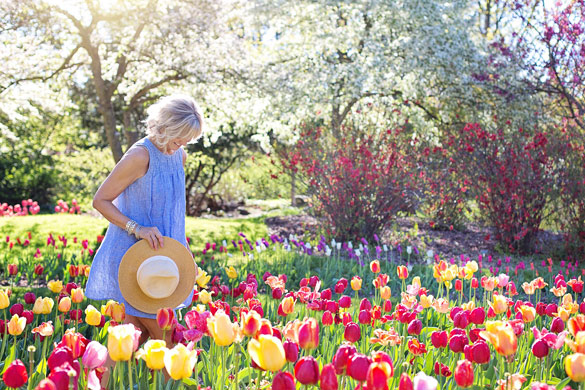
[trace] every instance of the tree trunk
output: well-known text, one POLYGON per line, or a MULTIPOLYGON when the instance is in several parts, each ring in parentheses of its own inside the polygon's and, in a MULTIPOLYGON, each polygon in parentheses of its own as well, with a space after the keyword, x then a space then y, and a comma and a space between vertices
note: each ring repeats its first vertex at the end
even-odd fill
POLYGON ((132 124, 130 112, 129 110, 125 110, 123 114, 123 118, 124 134, 126 142, 126 150, 130 148, 134 143, 138 141, 139 134, 136 128, 132 124))
POLYGON ((292 207, 296 207, 296 174, 293 170, 291 173, 291 205, 292 207))

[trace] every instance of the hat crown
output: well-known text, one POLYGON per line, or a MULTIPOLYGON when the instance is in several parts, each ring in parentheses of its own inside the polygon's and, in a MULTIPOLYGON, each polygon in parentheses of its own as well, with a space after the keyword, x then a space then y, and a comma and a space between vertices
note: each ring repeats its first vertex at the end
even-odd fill
POLYGON ((170 257, 159 255, 155 255, 144 260, 138 269, 136 277, 139 286, 143 293, 149 297, 155 299, 162 299, 171 296, 179 284, 180 277, 178 268, 175 262, 170 257))

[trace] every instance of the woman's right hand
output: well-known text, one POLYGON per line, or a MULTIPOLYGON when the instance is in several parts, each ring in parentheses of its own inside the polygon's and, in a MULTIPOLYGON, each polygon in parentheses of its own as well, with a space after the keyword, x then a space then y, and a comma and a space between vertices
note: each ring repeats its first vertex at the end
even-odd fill
POLYGON ((149 244, 153 250, 157 250, 158 247, 163 248, 164 246, 164 237, 160 232, 157 227, 149 227, 139 226, 136 234, 139 239, 145 239, 149 244))

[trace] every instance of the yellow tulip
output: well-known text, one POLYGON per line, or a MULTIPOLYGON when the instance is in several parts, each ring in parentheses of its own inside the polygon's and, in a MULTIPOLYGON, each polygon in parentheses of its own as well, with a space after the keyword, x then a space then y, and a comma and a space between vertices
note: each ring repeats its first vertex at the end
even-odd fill
POLYGON ((145 361, 147 366, 149 369, 158 370, 162 369, 165 365, 164 358, 168 350, 166 347, 166 342, 162 340, 150 340, 145 343, 143 349, 138 350, 138 355, 145 361))
POLYGON ((84 299, 84 293, 82 288, 75 288, 71 290, 71 299, 73 303, 81 303, 84 299))
POLYGON ((389 286, 382 286, 380 289, 380 295, 383 300, 387 300, 390 299, 391 295, 391 290, 389 286))
POLYGON ((238 274, 234 267, 232 266, 228 267, 230 268, 225 267, 226 273, 229 279, 233 279, 237 278, 238 274))
POLYGON ((85 308, 86 319, 86 323, 92 326, 97 326, 101 323, 101 319, 102 315, 93 305, 88 305, 86 309, 85 308))
POLYGON ((478 263, 474 260, 471 261, 466 263, 465 266, 466 269, 473 274, 473 273, 477 272, 479 268, 478 263))
POLYGON ((274 372, 280 370, 285 365, 286 361, 284 349, 281 340, 273 336, 265 335, 260 335, 258 339, 251 339, 248 344, 248 351, 253 361, 263 369, 274 372))
POLYGON ((11 319, 8 324, 8 332, 9 334, 14 336, 22 334, 26 325, 26 318, 24 317, 19 317, 16 313, 11 319))
POLYGON ((234 324, 232 324, 228 315, 222 310, 218 310, 214 316, 207 319, 208 329, 216 344, 220 346, 227 346, 231 344, 235 340, 236 336, 236 332, 234 328, 234 324))
POLYGON ((493 303, 490 304, 496 315, 506 312, 508 308, 507 300, 503 295, 495 294, 493 296, 493 303))
POLYGON ((52 292, 57 294, 61 292, 63 289, 63 285, 62 281, 58 280, 56 281, 52 280, 48 282, 48 287, 52 292))
POLYGON ((361 289, 362 285, 362 278, 358 276, 354 276, 353 278, 352 276, 351 282, 350 282, 352 290, 357 291, 358 291, 361 289))
POLYGON ((425 294, 425 295, 420 296, 420 302, 421 306, 425 309, 431 307, 433 303, 434 299, 435 298, 431 295, 429 296, 425 294))
POLYGON ((201 289, 207 288, 207 284, 210 280, 211 278, 207 273, 207 272, 199 268, 198 269, 196 281, 196 282, 199 286, 201 289))
POLYGON ((573 381, 578 382, 585 382, 585 354, 579 353, 574 353, 574 354, 567 356, 564 361, 565 365, 565 369, 567 374, 573 381))
POLYGON ((43 298, 41 297, 37 297, 33 306, 32 311, 35 315, 39 315, 42 314, 43 308, 43 298))
POLYGON ((202 290, 199 294, 199 301, 204 305, 209 303, 210 301, 211 303, 212 298, 211 294, 206 290, 202 290))
POLYGON ((71 308, 71 299, 68 297, 63 297, 59 302, 58 306, 58 310, 63 313, 64 313, 68 312, 71 308))
POLYGON ((111 317, 115 322, 121 323, 125 320, 125 307, 124 303, 119 303, 113 300, 109 300, 106 304, 101 306, 101 312, 103 315, 111 317))
POLYGON ((49 314, 51 313, 54 306, 54 302, 52 298, 46 297, 42 298, 41 314, 49 314))
POLYGON ((126 361, 130 359, 132 355, 134 344, 134 336, 135 328, 130 324, 125 324, 108 328, 108 351, 110 356, 113 361, 126 361))
POLYGON ((532 322, 535 318, 536 312, 535 308, 525 305, 520 306, 520 308, 522 314, 522 318, 523 322, 528 323, 532 322))
POLYGON ((169 373, 172 379, 179 380, 190 377, 192 375, 193 369, 197 361, 197 352, 194 350, 190 351, 182 344, 177 344, 176 346, 165 353, 164 360, 164 364, 168 373, 169 373))
POLYGON ((500 321, 486 321, 486 330, 479 333, 480 337, 489 342, 492 343, 497 353, 501 354, 503 356, 509 356, 514 354, 517 349, 517 339, 512 327, 509 323, 500 321))
POLYGON ((558 311, 557 316, 564 322, 565 322, 569 319, 570 315, 570 313, 565 307, 561 306, 559 308, 558 306, 558 311))
POLYGON ((10 306, 10 300, 5 290, 0 290, 0 309, 4 309, 10 306))

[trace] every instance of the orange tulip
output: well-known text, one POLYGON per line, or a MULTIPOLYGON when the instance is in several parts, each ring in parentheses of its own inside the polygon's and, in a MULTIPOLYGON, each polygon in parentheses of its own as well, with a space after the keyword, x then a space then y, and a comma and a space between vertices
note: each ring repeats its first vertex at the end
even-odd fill
POLYGON ((58 305, 58 310, 63 313, 64 313, 68 312, 71 308, 71 299, 68 297, 65 297, 61 298, 58 305))
POLYGON ((290 296, 287 297, 282 300, 282 311, 283 311, 285 315, 291 314, 294 310, 295 304, 294 298, 290 296))
POLYGON ((106 304, 101 306, 101 312, 103 315, 111 317, 115 322, 121 323, 125 320, 125 307, 124 303, 119 303, 110 299, 106 304))
POLYGON ((73 303, 81 303, 84 299, 84 293, 82 288, 75 288, 71 290, 71 299, 73 303))
POLYGON ((503 295, 495 294, 493 296, 493 303, 490 303, 490 305, 494 311, 496 315, 507 312, 508 306, 507 299, 503 295))
POLYGON ((314 349, 318 346, 319 342, 319 326, 317 322, 314 318, 308 318, 301 324, 298 330, 298 336, 299 346, 304 349, 308 349, 309 350, 314 349))
POLYGON ((585 330, 585 315, 581 314, 580 314, 573 317, 568 320, 567 326, 571 334, 574 336, 579 332, 585 330))
POLYGON ((520 308, 522 314, 522 318, 523 322, 528 323, 532 322, 535 318, 536 312, 535 308, 525 305, 520 306, 520 308))
POLYGON ((380 262, 377 260, 373 260, 375 261, 371 261, 370 266, 370 270, 374 273, 378 273, 381 271, 380 262))
POLYGON ((391 290, 389 286, 382 286, 380 289, 380 295, 383 300, 387 300, 390 299, 391 295, 391 290))
POLYGON ((516 351, 518 346, 517 343, 517 339, 512 327, 509 323, 500 321, 486 321, 486 330, 480 332, 480 337, 489 342, 494 346, 496 352, 504 356, 508 356, 513 355, 516 351))

